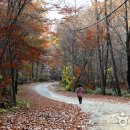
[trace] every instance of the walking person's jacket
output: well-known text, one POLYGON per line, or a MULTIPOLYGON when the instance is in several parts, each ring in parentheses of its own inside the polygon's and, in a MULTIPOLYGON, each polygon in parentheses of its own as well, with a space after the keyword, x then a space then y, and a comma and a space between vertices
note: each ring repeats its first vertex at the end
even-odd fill
POLYGON ((77 92, 77 96, 80 97, 82 97, 83 93, 83 87, 78 87, 77 91, 75 92, 77 92))

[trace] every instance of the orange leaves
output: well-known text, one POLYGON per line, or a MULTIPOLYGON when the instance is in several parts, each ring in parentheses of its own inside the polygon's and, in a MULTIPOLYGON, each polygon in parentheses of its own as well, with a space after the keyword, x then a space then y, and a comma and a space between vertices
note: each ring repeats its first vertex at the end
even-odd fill
POLYGON ((97 47, 96 38, 96 33, 95 29, 87 29, 86 31, 82 33, 78 33, 77 35, 77 39, 75 40, 80 44, 79 47, 80 45, 80 50, 85 50, 83 49, 91 50, 95 49, 96 45, 97 47))
POLYGON ((20 47, 15 49, 15 53, 17 54, 18 58, 19 61, 21 58, 21 61, 34 61, 39 60, 41 55, 42 55, 42 53, 37 47, 33 46, 25 45, 24 44, 20 46, 17 47, 20 47))
POLYGON ((0 56, 1 58, 2 51, 1 47, 0 50, 0 56))
POLYGON ((4 11, 4 19, 0 13, 0 44, 2 43, 3 46, 1 46, 0 55, 1 57, 1 54, 5 45, 7 44, 7 45, 2 63, 2 67, 5 68, 9 68, 7 69, 13 68, 17 69, 22 63, 22 61, 36 61, 41 60, 41 56, 44 52, 44 50, 42 44, 42 37, 41 39, 42 33, 46 32, 47 34, 49 28, 47 24, 43 24, 40 20, 44 18, 43 11, 41 3, 35 2, 29 2, 25 5, 27 6, 25 8, 23 4, 23 9, 21 9, 21 11, 18 16, 16 20, 15 18, 16 18, 15 14, 17 14, 19 10, 18 8, 17 10, 17 5, 21 7, 24 2, 26 2, 28 1, 22 0, 21 1, 20 3, 16 3, 19 1, 15 1, 10 5, 13 11, 8 10, 7 7, 8 2, 5 3, 7 4, 3 7, 4 11), (10 57, 9 49, 11 50, 11 54, 13 58, 12 60, 13 62, 12 66, 9 62, 10 62, 9 56, 10 57), (35 41, 32 40, 33 37, 36 37, 35 41), (28 40, 27 37, 30 37, 28 40), (15 9, 16 7, 16 11, 15 9))
POLYGON ((4 80, 1 84, 0 82, 0 88, 6 88, 11 82, 11 80, 9 79, 4 80))
POLYGON ((17 66, 16 64, 11 64, 8 62, 6 63, 5 63, 1 66, 4 68, 15 68, 16 70, 17 66))
POLYGON ((49 28, 49 26, 48 25, 44 25, 42 28, 42 32, 47 32, 49 28))
POLYGON ((43 45, 43 47, 47 49, 48 48, 52 45, 48 42, 44 42, 43 45))
POLYGON ((0 88, 6 88, 11 82, 11 80, 9 76, 4 75, 2 83, 0 83, 0 88))
POLYGON ((94 88, 93 84, 89 83, 84 87, 87 89, 92 89, 93 91, 94 88))
POLYGON ((5 27, 1 26, 0 27, 0 40, 4 37, 6 36, 6 32, 7 32, 5 27))
POLYGON ((74 68, 74 74, 75 76, 79 76, 79 75, 81 71, 79 67, 75 65, 74 68))
POLYGON ((20 36, 21 36, 21 31, 19 27, 15 25, 11 26, 0 26, 0 41, 2 38, 9 37, 12 39, 15 39, 20 36))
POLYGON ((100 43, 97 43, 97 34, 98 32, 98 36, 103 40, 105 40, 106 36, 105 28, 104 25, 100 24, 98 26, 99 28, 97 32, 96 28, 91 28, 86 30, 86 41, 85 39, 86 42, 85 47, 91 49, 95 49, 98 45, 100 43))
POLYGON ((88 41, 92 41, 96 35, 95 34, 95 30, 89 29, 88 31, 87 29, 86 36, 86 37, 88 41))
POLYGON ((30 11, 28 12, 32 12, 34 9, 33 4, 31 2, 27 7, 27 9, 30 11))

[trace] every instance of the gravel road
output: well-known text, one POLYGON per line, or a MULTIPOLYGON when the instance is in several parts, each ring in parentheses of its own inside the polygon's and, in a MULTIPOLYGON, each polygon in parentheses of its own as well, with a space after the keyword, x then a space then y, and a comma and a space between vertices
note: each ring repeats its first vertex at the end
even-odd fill
POLYGON ((115 103, 103 101, 98 101, 95 99, 90 99, 84 98, 83 101, 82 105, 78 104, 78 99, 75 97, 70 97, 58 94, 51 91, 50 91, 48 87, 51 86, 52 86, 56 83, 41 83, 40 85, 36 85, 34 88, 35 91, 39 94, 48 98, 56 100, 63 102, 67 102, 66 103, 78 105, 80 108, 81 106, 82 111, 87 112, 89 112, 91 115, 91 119, 89 123, 94 125, 94 127, 92 128, 89 129, 91 130, 130 130, 130 102, 126 103, 115 103))

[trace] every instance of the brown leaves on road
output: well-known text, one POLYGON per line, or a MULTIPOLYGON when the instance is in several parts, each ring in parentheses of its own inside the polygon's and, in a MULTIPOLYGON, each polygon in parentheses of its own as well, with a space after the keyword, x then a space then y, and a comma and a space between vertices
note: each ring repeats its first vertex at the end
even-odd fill
POLYGON ((26 86, 21 86, 24 88, 24 92, 21 93, 23 94, 19 94, 19 97, 23 99, 31 101, 30 102, 30 107, 28 108, 21 108, 16 111, 7 113, 8 114, 0 115, 0 130, 87 130, 88 128, 88 124, 89 118, 88 114, 81 112, 81 110, 78 106, 61 102, 55 101, 41 96, 36 93, 31 89, 35 84, 33 84, 26 86))

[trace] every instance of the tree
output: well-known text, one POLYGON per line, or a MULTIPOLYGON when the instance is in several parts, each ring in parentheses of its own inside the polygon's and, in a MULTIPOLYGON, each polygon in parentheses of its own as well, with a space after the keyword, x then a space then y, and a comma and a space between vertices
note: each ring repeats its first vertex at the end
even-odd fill
MULTIPOLYGON (((18 73, 20 69, 22 64, 24 64, 24 61, 31 61, 29 62, 36 61, 40 61, 44 51, 42 47, 41 49, 42 44, 44 44, 44 40, 41 40, 41 38, 39 38, 40 43, 39 46, 35 46, 31 44, 28 37, 33 34, 37 35, 38 38, 41 33, 42 33, 46 31, 47 27, 40 28, 44 25, 39 22, 36 21, 40 19, 42 14, 45 10, 40 9, 41 7, 35 3, 30 0, 16 0, 14 1, 3 1, 3 11, 0 19, 1 21, 0 28, 2 29, 0 32, 0 42, 1 46, 0 65, 1 74, 5 77, 8 77, 5 75, 9 75, 9 78, 11 81, 11 85, 9 81, 7 85, 6 83, 6 87, 10 86, 12 100, 12 104, 16 107, 16 93, 18 78, 18 73), (37 19, 32 18, 32 16, 35 16, 35 14, 37 19), (31 13, 30 14, 30 15, 27 14, 31 13), (22 19, 25 18, 24 20, 22 19)), ((2 84, 8 80, 8 79, 4 78, 2 84)))

